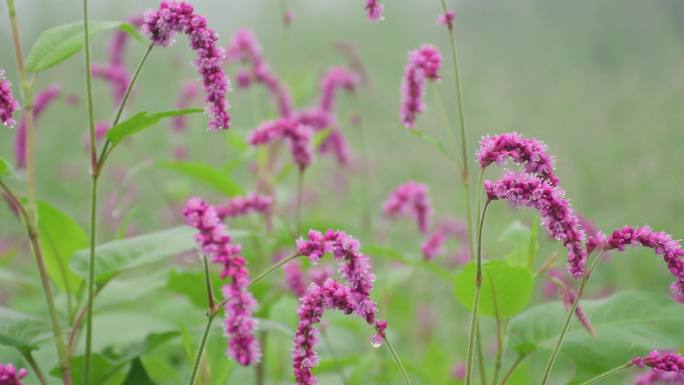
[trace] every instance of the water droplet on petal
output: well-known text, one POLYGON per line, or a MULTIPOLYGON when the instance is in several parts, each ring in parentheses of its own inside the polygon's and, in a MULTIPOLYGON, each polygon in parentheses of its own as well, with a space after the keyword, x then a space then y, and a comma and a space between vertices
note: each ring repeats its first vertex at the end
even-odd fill
POLYGON ((371 344, 374 348, 378 348, 382 346, 383 340, 382 336, 375 334, 371 339, 371 344))

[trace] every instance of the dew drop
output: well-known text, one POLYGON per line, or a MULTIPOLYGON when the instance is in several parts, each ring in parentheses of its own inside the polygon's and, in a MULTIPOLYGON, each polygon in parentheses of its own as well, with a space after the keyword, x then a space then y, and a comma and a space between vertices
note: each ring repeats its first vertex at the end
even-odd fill
POLYGON ((378 348, 382 346, 383 340, 381 336, 376 334, 371 339, 371 346, 375 348, 378 348))

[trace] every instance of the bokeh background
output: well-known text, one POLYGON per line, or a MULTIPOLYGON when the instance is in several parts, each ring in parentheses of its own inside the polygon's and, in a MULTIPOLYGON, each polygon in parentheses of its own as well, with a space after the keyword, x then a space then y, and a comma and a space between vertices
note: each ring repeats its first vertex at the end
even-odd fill
MULTIPOLYGON (((550 1, 546 0, 465 0, 447 2, 457 12, 456 23, 471 160, 481 135, 513 131, 545 141, 557 160, 557 173, 575 209, 605 231, 627 224, 647 224, 679 236, 684 233, 684 182, 682 175, 684 132, 684 3, 679 0, 550 1)), ((427 144, 399 127, 398 110, 401 78, 408 51, 426 42, 439 46, 445 57, 443 81, 427 90, 428 111, 419 118, 417 129, 442 139, 456 159, 460 154, 453 132, 457 122, 454 81, 450 65, 447 33, 434 22, 441 8, 438 0, 386 0, 384 22, 374 24, 366 21, 360 0, 290 0, 286 7, 296 15, 290 28, 283 29, 281 5, 275 0, 193 1, 226 45, 236 28, 249 27, 256 32, 273 69, 291 86, 297 106, 311 105, 318 96, 318 79, 328 66, 347 62, 332 46, 340 40, 354 45, 367 70, 371 85, 340 101, 340 119, 357 161, 351 169, 341 170, 329 159, 317 160, 305 180, 312 197, 305 209, 304 224, 323 224, 347 229, 365 241, 374 242, 381 226, 381 204, 388 191, 410 178, 428 184, 437 215, 463 216, 463 197, 455 164, 427 144), (439 117, 436 93, 444 100, 448 123, 439 117), (372 217, 377 232, 364 234, 363 218, 372 217), (362 126, 351 125, 350 118, 361 115, 362 126)), ((58 101, 41 119, 37 129, 38 194, 49 201, 85 225, 88 213, 88 167, 82 139, 86 125, 83 97, 76 107, 58 101)), ((117 206, 115 216, 126 216, 135 232, 145 233, 181 223, 181 213, 172 209, 192 194, 220 198, 204 186, 153 166, 144 168, 130 188, 136 190, 131 199, 117 206)), ((172 157, 172 146, 186 144, 192 161, 223 165, 234 159, 227 135, 204 132, 205 117, 191 117, 192 129, 178 137, 163 123, 114 152, 109 173, 172 157)), ((155 50, 139 81, 129 111, 170 109, 183 83, 196 77, 184 36, 172 48, 155 50)), ((442 341, 439 359, 455 363, 465 352, 465 311, 454 300, 449 286, 425 290, 430 278, 414 276, 415 298, 392 309, 398 328, 409 334, 420 302, 441 308, 435 340, 442 341)), ((648 251, 634 251, 614 257, 602 267, 590 296, 606 290, 639 289, 667 290, 670 279, 662 263, 648 251)), ((62 0, 21 0, 17 5, 25 51, 43 29, 81 19, 80 3, 62 0)), ((269 99, 262 91, 234 91, 230 95, 235 132, 244 135, 274 113, 269 99)), ((83 64, 79 55, 39 76, 38 87, 59 82, 67 94, 84 95, 83 64)), ((535 217, 526 211, 518 213, 501 204, 492 210, 485 237, 487 255, 496 256, 506 250, 497 237, 517 217, 528 223, 535 217)), ((95 1, 91 1, 91 19, 119 20, 157 5, 156 1, 95 1)), ((7 241, 0 265, 34 275, 33 264, 24 244, 7 241)), ((4 3, 0 25, 0 66, 16 84, 17 75, 4 3)), ((409 223, 399 224, 388 230, 392 246, 417 256, 420 241, 409 223)), ((25 309, 40 308, 42 297, 22 295, 21 285, 0 284, 1 301, 25 309)), ((95 81, 96 120, 110 119, 114 107, 106 84, 95 81)), ((23 230, 4 205, 0 209, 0 240, 21 239, 23 230)), ((427 348, 413 348, 421 336, 401 345, 403 354, 418 365, 427 348)), ((11 159, 13 132, 0 128, 0 153, 11 159)), ((94 61, 104 61, 107 34, 99 34, 93 41, 94 61)), ((247 187, 252 185, 251 172, 247 166, 233 170, 233 176, 247 187)), ((103 202, 120 187, 111 176, 103 178, 103 202)), ((293 173, 283 181, 282 196, 290 200, 297 177, 293 173)), ((144 48, 133 43, 126 57, 132 68, 144 48)), ((557 244, 542 240, 540 259, 560 249, 557 244)), ((117 229, 103 224, 100 241, 111 240, 117 229)), ((113 214, 105 203, 101 219, 113 214)), ((286 346, 282 364, 290 366, 286 346)), ((337 383, 332 374, 323 383, 337 383)))

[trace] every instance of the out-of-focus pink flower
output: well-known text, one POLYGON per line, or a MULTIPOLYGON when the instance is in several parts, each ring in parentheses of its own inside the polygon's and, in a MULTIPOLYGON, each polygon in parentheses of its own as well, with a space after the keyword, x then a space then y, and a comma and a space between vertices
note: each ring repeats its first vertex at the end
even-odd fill
POLYGON ((465 379, 466 373, 466 367, 465 363, 461 361, 457 361, 454 365, 452 369, 451 375, 452 379, 457 380, 461 380, 465 379))
POLYGON ((453 218, 447 218, 449 217, 443 219, 441 223, 435 228, 430 236, 426 239, 421 247, 421 249, 423 256, 426 260, 431 260, 444 251, 444 247, 447 237, 453 237, 463 242, 467 241, 467 229, 464 223, 453 218))
POLYGON ((636 357, 631 360, 632 364, 640 368, 646 367, 647 366, 655 370, 666 372, 673 372, 677 373, 684 372, 684 357, 676 353, 668 352, 661 352, 654 350, 644 357, 636 357))
POLYGON ((291 154, 295 163, 299 166, 300 170, 306 169, 311 162, 312 156, 311 143, 312 131, 310 127, 305 125, 300 124, 297 120, 288 118, 282 118, 277 120, 265 122, 259 127, 251 132, 248 140, 251 145, 256 146, 268 144, 274 141, 284 139, 289 145, 291 154))
POLYGON ((22 368, 18 370, 11 364, 0 364, 0 385, 22 385, 21 379, 27 376, 28 372, 22 368))
POLYGON ((452 10, 447 10, 447 11, 439 15, 436 22, 440 25, 445 25, 450 30, 454 29, 453 28, 453 22, 455 18, 455 12, 452 10))
POLYGON ((334 66, 327 71, 321 80, 320 89, 321 94, 319 104, 320 109, 329 113, 333 112, 337 89, 344 89, 350 92, 354 92, 358 84, 359 78, 358 74, 343 67, 334 66))
POLYGON ((383 206, 383 210, 384 214, 391 218, 397 217, 399 215, 409 215, 415 219, 419 229, 424 235, 427 231, 432 208, 429 197, 427 186, 413 181, 408 181, 399 186, 390 193, 383 206))
POLYGON ((298 298, 303 296, 306 292, 307 286, 306 279, 302 270, 301 262, 295 260, 287 263, 283 266, 283 269, 285 280, 286 285, 298 298))
MULTIPOLYGON (((61 92, 61 88, 58 84, 53 84, 40 91, 35 97, 33 103, 33 117, 34 127, 36 127, 38 119, 46 108, 58 97, 61 92)), ((26 166, 26 146, 27 124, 25 117, 22 117, 16 131, 14 144, 15 160, 15 165, 17 169, 24 169, 26 166)))
POLYGON ((256 193, 252 193, 246 196, 241 196, 232 198, 222 205, 217 206, 216 210, 220 220, 222 220, 228 217, 235 217, 248 215, 250 213, 258 213, 262 215, 267 219, 270 217, 272 205, 272 198, 262 194, 256 193))
POLYGON ((367 13, 368 20, 373 21, 379 21, 383 19, 384 5, 378 0, 366 0, 366 4, 365 8, 367 13))
POLYGON ((405 68, 402 86, 402 100, 400 113, 403 124, 408 128, 414 128, 417 116, 425 110, 424 97, 425 79, 434 81, 440 80, 439 71, 441 67, 441 55, 439 51, 436 47, 429 45, 423 45, 417 50, 410 52, 408 62, 405 68))

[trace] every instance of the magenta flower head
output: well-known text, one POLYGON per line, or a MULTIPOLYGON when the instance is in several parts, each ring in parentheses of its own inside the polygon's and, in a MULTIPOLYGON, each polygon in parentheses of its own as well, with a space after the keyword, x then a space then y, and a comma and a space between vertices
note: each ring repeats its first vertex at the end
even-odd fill
POLYGON ((184 210, 185 223, 198 230, 195 239, 202 251, 214 261, 224 267, 220 277, 230 279, 230 283, 223 286, 223 293, 227 301, 225 307, 226 316, 225 323, 225 328, 228 339, 228 355, 241 365, 246 366, 259 362, 261 355, 261 350, 257 340, 254 336, 256 325, 253 315, 256 308, 256 301, 248 290, 249 276, 245 258, 241 254, 241 247, 233 242, 225 227, 220 221, 214 207, 198 198, 193 198, 188 201, 184 210))
POLYGON ((17 123, 12 117, 15 111, 19 109, 20 105, 14 98, 11 89, 11 83, 4 78, 5 71, 0 67, 0 122, 7 126, 12 127, 17 123))
POLYGON ((676 280, 671 287, 673 294, 684 294, 684 258, 684 250, 679 241, 675 240, 667 233, 654 231, 648 226, 638 228, 629 226, 624 227, 616 230, 606 240, 603 236, 592 241, 591 247, 601 247, 604 251, 615 249, 623 252, 626 246, 635 246, 640 245, 654 250, 656 254, 662 256, 666 263, 671 273, 675 276, 676 280))
POLYGON ((366 4, 365 8, 367 13, 368 20, 373 21, 379 21, 383 19, 384 5, 378 0, 366 0, 366 4))
POLYGON ((535 139, 526 139, 516 132, 490 136, 485 136, 481 139, 479 148, 476 155, 478 161, 483 169, 495 162, 502 166, 508 159, 522 166, 525 172, 535 175, 543 179, 548 180, 550 184, 554 186, 558 185, 559 180, 554 173, 554 158, 548 154, 547 146, 542 142, 535 139))
MULTIPOLYGON (((61 86, 54 84, 47 87, 41 91, 35 96, 33 104, 33 112, 34 124, 45 110, 59 95, 61 91, 61 86)), ((26 144, 27 124, 24 118, 22 118, 18 126, 15 136, 14 148, 15 156, 16 169, 24 169, 26 165, 26 144)))
POLYGON ((301 124, 298 120, 289 118, 283 118, 273 121, 268 121, 264 123, 259 127, 251 132, 248 140, 251 145, 255 146, 267 144, 277 140, 285 140, 289 145, 294 162, 298 165, 300 170, 306 169, 311 162, 312 156, 311 142, 312 130, 309 126, 301 124))
POLYGON ((234 197, 222 205, 216 207, 218 217, 222 220, 227 217, 236 217, 248 215, 250 213, 258 213, 263 215, 266 217, 270 216, 272 205, 272 198, 268 196, 257 193, 253 193, 246 196, 234 197))
POLYGON ((23 368, 18 370, 11 364, 0 364, 0 385, 22 385, 21 379, 27 376, 28 372, 23 368))
POLYGON ((445 25, 450 30, 454 29, 453 28, 453 22, 455 18, 455 12, 452 10, 447 10, 446 12, 439 15, 436 21, 438 25, 445 25))
POLYGON ((562 242, 568 251, 568 270, 576 278, 582 277, 586 263, 587 253, 583 244, 585 237, 578 218, 570 207, 568 200, 564 196, 564 191, 546 180, 533 175, 507 171, 503 178, 495 182, 488 180, 484 182, 484 188, 489 200, 506 200, 515 205, 528 207, 538 210, 542 218, 542 223, 552 237, 562 242))
POLYGON ((350 92, 354 92, 359 82, 359 78, 358 74, 343 67, 337 67, 337 66, 329 69, 322 78, 320 87, 321 89, 321 95, 319 105, 321 110, 331 113, 333 110, 335 99, 337 89, 344 89, 350 92))
POLYGON ((684 372, 684 357, 678 354, 669 352, 660 353, 656 349, 644 357, 636 357, 630 361, 632 364, 640 368, 648 366, 654 370, 665 372, 671 372, 680 373, 684 372))
POLYGON ((383 206, 383 212, 387 217, 394 218, 400 215, 409 215, 415 220, 421 233, 426 233, 428 229, 429 221, 432 209, 428 193, 428 189, 426 185, 418 183, 414 181, 408 181, 399 186, 389 194, 383 206))
POLYGON ((207 27, 206 20, 203 16, 196 14, 192 5, 184 1, 173 1, 163 0, 158 9, 148 11, 145 15, 142 28, 156 46, 168 46, 172 44, 173 35, 178 32, 184 33, 188 36, 191 48, 196 52, 197 57, 194 64, 202 78, 205 91, 206 111, 209 116, 209 128, 214 130, 230 128, 230 117, 227 111, 228 105, 226 98, 226 94, 229 88, 229 81, 222 68, 222 63, 224 55, 223 49, 217 45, 218 36, 215 31, 207 27))
POLYGON ((410 128, 414 127, 417 116, 425 110, 424 97, 425 79, 435 81, 440 80, 439 72, 442 62, 440 51, 436 47, 429 45, 423 45, 417 50, 409 52, 409 59, 405 69, 402 86, 402 101, 400 114, 403 123, 406 127, 410 128))

